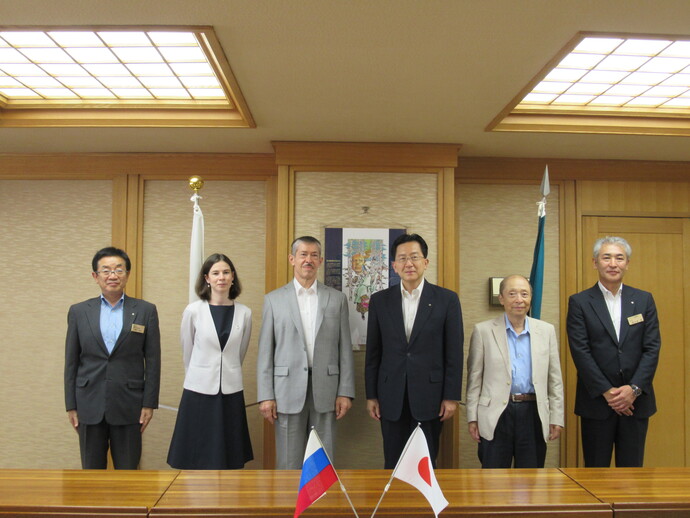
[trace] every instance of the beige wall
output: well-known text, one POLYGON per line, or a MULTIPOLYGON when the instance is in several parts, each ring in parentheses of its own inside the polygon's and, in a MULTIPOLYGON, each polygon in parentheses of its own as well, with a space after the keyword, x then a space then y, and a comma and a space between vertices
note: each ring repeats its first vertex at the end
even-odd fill
MULTIPOLYGON (((145 469, 167 469, 166 458, 181 395, 184 376, 179 338, 179 326, 182 313, 188 302, 189 251, 193 205, 189 200, 191 194, 187 181, 164 181, 150 180, 145 183, 143 249, 143 298, 157 305, 160 319, 162 356, 162 373, 160 407, 146 433, 141 466, 145 469)), ((200 204, 205 219, 205 256, 217 252, 226 254, 233 262, 242 285, 242 293, 237 300, 252 309, 252 339, 243 367, 245 399, 247 405, 256 401, 255 373, 258 335, 260 329, 265 273, 265 184, 260 181, 207 181, 202 191, 200 204)), ((248 467, 261 467, 262 439, 262 427, 257 407, 247 408, 255 459, 248 467)))
POLYGON ((110 181, 24 181, 0 180, 0 285, 2 289, 0 306, 0 468, 80 468, 77 434, 71 430, 65 413, 63 383, 64 347, 68 309, 71 304, 99 295, 100 291, 91 276, 91 262, 94 252, 111 243, 112 186, 110 181))
MULTIPOLYGON (((403 228, 422 235, 429 246, 430 265, 427 271, 427 278, 432 282, 436 282, 437 270, 437 178, 436 174, 323 172, 298 172, 295 178, 295 236, 313 235, 323 241, 325 227, 403 228), (362 206, 369 207, 367 214, 363 214, 362 206)), ((382 444, 379 424, 367 415, 364 382, 364 351, 354 352, 355 364, 356 398, 348 415, 338 423, 334 464, 340 469, 353 468, 383 468, 382 444)), ((324 277, 321 270, 320 281, 324 277)))
MULTIPOLYGON (((0 304, 0 416, 0 468, 75 468, 79 466, 77 437, 70 429, 64 413, 62 374, 67 308, 74 303, 99 294, 90 276, 90 261, 94 252, 125 231, 111 225, 113 214, 124 215, 124 208, 137 206, 133 200, 124 201, 122 178, 106 179, 135 169, 134 164, 149 164, 150 176, 169 175, 168 171, 207 170, 231 175, 234 170, 252 172, 253 160, 267 162, 267 157, 241 157, 242 168, 234 165, 239 158, 204 155, 165 157, 116 156, 104 157, 0 157, 0 179, 0 200, 0 284, 3 288, 0 304), (20 180, 25 161, 39 180, 20 180), (51 173, 65 179, 49 180, 51 173)), ((488 277, 529 271, 536 228, 536 204, 543 160, 487 159, 462 160, 455 194, 460 276, 459 283, 467 343, 474 323, 501 313, 487 305, 488 277), (517 221, 524 222, 519 233, 514 230, 517 221)), ((417 173, 329 173, 296 173, 295 234, 314 234, 322 239, 325 226, 406 227, 427 237, 432 254, 428 277, 433 283, 437 276, 437 175, 417 173), (362 215, 362 206, 370 207, 367 215, 362 215)), ((176 409, 181 392, 182 368, 177 335, 180 315, 186 302, 187 262, 191 215, 190 193, 185 180, 150 180, 145 183, 143 210, 143 296, 157 304, 161 312, 164 369, 161 404, 176 409)), ((243 177, 240 181, 208 180, 201 201, 206 218, 207 254, 219 249, 235 260, 245 287, 240 300, 254 311, 253 339, 244 372, 248 403, 254 399, 254 366, 266 269, 266 211, 265 178, 243 177)), ((545 319, 557 326, 564 316, 559 301, 559 242, 571 251, 560 258, 561 264, 573 263, 578 253, 577 220, 588 199, 597 197, 606 178, 638 178, 644 182, 609 184, 618 194, 623 187, 639 190, 645 200, 656 182, 646 181, 665 168, 646 163, 554 160, 549 163, 554 182, 548 204, 545 319), (564 234, 559 236, 559 194, 563 202, 564 234)), ((338 467, 380 467, 382 463, 379 426, 364 414, 363 353, 356 354, 358 394, 352 414, 340 423, 339 452, 335 459, 338 467)), ((175 411, 159 409, 145 438, 143 468, 163 467, 175 411)), ((688 181, 678 179, 658 192, 673 192, 672 203, 659 203, 659 210, 680 210, 686 218, 688 181)), ((469 443, 462 407, 459 434, 462 467, 476 466, 476 448, 469 443)), ((259 467, 262 453, 261 422, 254 407, 248 409, 256 459, 251 467, 259 467)), ((573 266, 560 273, 560 282, 565 294, 576 291, 577 269, 573 266)), ((568 449, 575 448, 577 432, 575 425, 569 427, 568 449)), ((550 449, 547 465, 558 465, 557 448, 550 449)), ((671 166, 688 178, 688 163, 671 166)))
MULTIPOLYGON (((508 184, 456 183, 456 209, 459 237, 460 283, 459 293, 463 311, 465 338, 465 360, 468 352, 470 338, 474 324, 501 315, 503 308, 490 306, 488 300, 488 277, 501 277, 512 274, 529 276, 531 267, 538 222, 536 201, 540 200, 539 185, 508 184)), ((559 334, 559 186, 553 186, 547 202, 547 218, 545 228, 545 273, 542 312, 542 319, 555 325, 559 334)), ((460 467, 470 468, 479 467, 476 445, 470 438, 467 432, 465 406, 460 407, 460 467)), ((559 443, 549 443, 546 467, 559 467, 559 443)), ((468 371, 463 372, 465 380, 468 371)), ((466 392, 463 387, 463 401, 466 392)))

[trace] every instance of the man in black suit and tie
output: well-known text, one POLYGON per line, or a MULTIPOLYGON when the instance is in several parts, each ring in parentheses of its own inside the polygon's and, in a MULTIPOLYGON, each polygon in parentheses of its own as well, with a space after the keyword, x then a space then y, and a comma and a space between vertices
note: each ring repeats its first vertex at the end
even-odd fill
POLYGON ((593 264, 599 275, 599 282, 591 288, 570 297, 567 320, 567 331, 571 353, 578 372, 575 413, 580 416, 585 467, 609 467, 614 446, 616 467, 639 467, 643 465, 644 449, 649 417, 657 411, 652 383, 658 362, 661 342, 656 308, 652 294, 621 283, 628 266, 632 249, 625 239, 618 237, 604 237, 595 242, 593 253, 593 264))
POLYGON ((107 454, 109 447, 115 469, 137 469, 141 455, 142 435, 158 405, 160 374, 160 337, 157 310, 153 304, 126 296, 124 292, 131 267, 130 260, 125 251, 110 246, 97 252, 92 261, 92 276, 101 289, 101 296, 71 306, 68 315, 64 378, 66 408, 70 422, 78 434, 83 469, 105 469, 107 465, 107 454))
POLYGON ((435 466, 443 421, 451 419, 456 411, 461 392, 463 355, 463 328, 460 302, 456 293, 425 281, 424 273, 429 264, 427 243, 418 234, 406 234, 398 237, 391 246, 390 252, 394 269, 401 279, 401 284, 376 293, 371 297, 369 309, 365 373, 367 408, 370 416, 381 423, 386 470, 394 468, 413 429, 420 423, 427 439, 432 462, 435 466))

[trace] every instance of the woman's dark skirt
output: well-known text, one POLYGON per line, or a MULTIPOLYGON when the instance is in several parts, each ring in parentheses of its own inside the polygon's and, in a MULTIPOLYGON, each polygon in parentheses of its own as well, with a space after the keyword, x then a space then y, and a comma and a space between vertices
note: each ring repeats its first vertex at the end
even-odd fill
POLYGON ((219 394, 211 396, 184 389, 167 460, 170 466, 177 469, 204 469, 215 470, 243 468, 245 463, 253 460, 253 452, 248 428, 243 391, 227 395, 219 394))

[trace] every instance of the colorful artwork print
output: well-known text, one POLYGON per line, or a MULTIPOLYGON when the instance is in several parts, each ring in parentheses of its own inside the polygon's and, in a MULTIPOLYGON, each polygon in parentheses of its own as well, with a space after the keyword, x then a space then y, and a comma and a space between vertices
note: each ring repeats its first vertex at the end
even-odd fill
POLYGON ((373 294, 394 284, 399 283, 399 278, 392 269, 389 251, 389 246, 397 236, 404 233, 405 229, 369 228, 327 228, 325 232, 326 267, 324 279, 326 284, 345 293, 349 304, 349 319, 353 350, 362 350, 366 343, 366 333, 368 318, 369 302, 373 294))
POLYGON ((344 290, 348 295, 348 299, 353 305, 357 313, 365 320, 365 316, 368 311, 370 297, 375 292, 388 287, 388 270, 386 244, 383 239, 350 239, 344 245, 345 251, 344 255, 347 259, 347 267, 344 272, 344 290))

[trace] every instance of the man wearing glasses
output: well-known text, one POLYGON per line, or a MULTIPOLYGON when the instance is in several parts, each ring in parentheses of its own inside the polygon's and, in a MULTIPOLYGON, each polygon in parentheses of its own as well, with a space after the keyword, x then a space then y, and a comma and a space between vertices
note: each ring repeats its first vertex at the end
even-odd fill
POLYGON ((160 334, 156 306, 145 301, 126 296, 124 292, 131 268, 130 260, 125 251, 110 246, 97 252, 92 261, 92 276, 102 291, 100 296, 71 306, 68 313, 64 378, 66 408, 69 420, 79 437, 82 468, 87 469, 107 469, 107 454, 109 447, 115 469, 137 469, 141 455, 142 435, 158 405, 160 374, 160 334))
POLYGON ((424 273, 429 264, 427 243, 417 234, 406 234, 398 237, 393 243, 390 251, 394 269, 401 279, 401 284, 376 293, 371 297, 368 320, 365 377, 367 408, 370 416, 381 423, 384 451, 385 470, 394 468, 411 433, 419 422, 425 434, 434 467, 443 423, 454 416, 461 393, 463 354, 463 328, 460 302, 455 292, 432 284, 424 280, 424 273))

